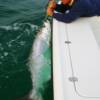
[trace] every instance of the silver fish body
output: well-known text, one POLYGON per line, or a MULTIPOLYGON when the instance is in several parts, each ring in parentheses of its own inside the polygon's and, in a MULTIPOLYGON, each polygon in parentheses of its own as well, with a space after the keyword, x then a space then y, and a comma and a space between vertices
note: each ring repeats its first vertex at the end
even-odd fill
POLYGON ((50 23, 51 22, 48 21, 44 22, 44 24, 42 28, 41 28, 37 34, 36 38, 33 44, 31 54, 29 60, 29 64, 32 77, 33 84, 33 88, 31 97, 35 100, 42 100, 41 96, 39 95, 37 95, 37 88, 39 87, 37 82, 40 76, 39 75, 40 71, 44 64, 45 63, 43 53, 49 48, 51 39, 51 28, 50 23))

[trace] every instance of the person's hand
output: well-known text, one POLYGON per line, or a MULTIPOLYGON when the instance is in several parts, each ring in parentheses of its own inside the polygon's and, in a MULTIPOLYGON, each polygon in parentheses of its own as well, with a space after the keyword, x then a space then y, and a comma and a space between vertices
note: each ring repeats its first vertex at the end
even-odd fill
POLYGON ((55 8, 56 8, 56 2, 53 0, 51 2, 50 0, 47 10, 47 16, 52 16, 55 8))
POLYGON ((54 9, 50 8, 48 8, 47 11, 47 16, 52 16, 54 11, 54 9))

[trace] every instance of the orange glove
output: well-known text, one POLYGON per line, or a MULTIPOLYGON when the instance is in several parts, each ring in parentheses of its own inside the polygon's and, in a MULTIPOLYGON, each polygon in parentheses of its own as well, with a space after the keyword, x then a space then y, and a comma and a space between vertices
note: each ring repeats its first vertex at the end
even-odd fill
POLYGON ((64 5, 68 5, 67 4, 71 6, 72 6, 72 5, 74 1, 75 0, 61 0, 64 5))
POLYGON ((52 16, 53 14, 53 12, 56 7, 56 2, 53 0, 51 0, 49 3, 47 10, 47 14, 48 16, 52 16))
POLYGON ((69 4, 71 0, 61 0, 64 5, 69 4))

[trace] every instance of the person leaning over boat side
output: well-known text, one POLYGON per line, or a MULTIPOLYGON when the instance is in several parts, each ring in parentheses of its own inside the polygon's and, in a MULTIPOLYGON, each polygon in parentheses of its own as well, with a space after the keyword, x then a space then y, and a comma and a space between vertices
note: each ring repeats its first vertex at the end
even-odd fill
MULTIPOLYGON (((67 12, 62 13, 58 13, 53 10, 55 9, 56 11, 56 7, 55 6, 51 12, 49 11, 51 10, 47 10, 47 14, 50 13, 51 13, 51 17, 52 16, 59 21, 66 22, 64 23, 69 23, 79 18, 80 17, 89 17, 96 16, 100 16, 100 0, 61 0, 62 4, 66 6, 68 8, 68 5, 70 9, 66 9, 64 8, 66 11, 67 12)), ((49 7, 48 5, 48 9, 52 9, 49 7)))

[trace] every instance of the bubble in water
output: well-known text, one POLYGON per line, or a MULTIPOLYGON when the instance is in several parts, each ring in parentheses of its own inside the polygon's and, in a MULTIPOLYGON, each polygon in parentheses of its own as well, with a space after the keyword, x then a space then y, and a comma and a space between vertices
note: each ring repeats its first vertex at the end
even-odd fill
POLYGON ((4 56, 7 56, 8 54, 8 52, 4 52, 4 56))
POLYGON ((0 50, 3 50, 2 44, 0 42, 0 50))
POLYGON ((4 77, 8 79, 9 77, 10 76, 6 76, 4 77))
POLYGON ((3 59, 4 57, 5 56, 1 56, 0 58, 3 59))
POLYGON ((9 42, 8 45, 8 47, 11 47, 12 46, 9 42))
POLYGON ((4 48, 2 47, 0 47, 0 51, 1 49, 3 52, 4 48))

